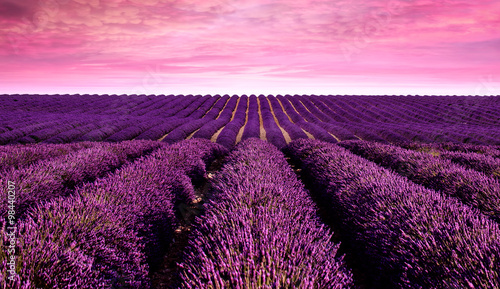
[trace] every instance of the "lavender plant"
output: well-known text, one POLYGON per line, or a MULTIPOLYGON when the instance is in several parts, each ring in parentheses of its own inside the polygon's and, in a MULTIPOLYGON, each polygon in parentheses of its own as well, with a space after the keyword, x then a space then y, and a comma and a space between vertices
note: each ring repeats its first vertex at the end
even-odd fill
POLYGON ((484 174, 473 170, 467 169, 448 160, 435 157, 430 154, 408 150, 395 146, 363 141, 349 141, 340 143, 340 145, 363 157, 375 162, 384 167, 391 169, 417 183, 442 192, 450 196, 457 198, 466 204, 479 209, 484 214, 492 218, 497 221, 500 221, 500 182, 493 178, 489 177, 484 174))
MULTIPOLYGON (((206 175, 205 167, 226 152, 224 148, 205 140, 189 140, 169 146, 162 146, 153 153, 123 167, 111 175, 80 186, 72 196, 55 198, 47 202, 40 203, 31 210, 27 218, 19 223, 19 242, 17 247, 18 277, 15 281, 7 281, 7 260, 4 250, 0 254, 0 280, 1 288, 27 288, 32 287, 67 288, 71 287, 86 288, 150 288, 149 270, 158 266, 166 249, 172 241, 173 231, 179 223, 175 213, 175 202, 192 202, 194 198, 193 186, 189 181, 188 173, 198 178, 206 175), (202 168, 198 168, 200 162, 204 164, 202 168)), ((1 246, 8 241, 2 228, 1 246)))
POLYGON ((500 286, 500 229, 497 223, 490 220, 474 209, 434 191, 412 183, 405 178, 351 153, 342 147, 320 141, 301 139, 291 143, 283 150, 298 164, 304 179, 308 180, 311 191, 335 218, 331 225, 341 227, 344 242, 349 242, 352 252, 357 254, 359 267, 369 278, 370 288, 495 288, 500 286))
MULTIPOLYGON (((49 200, 55 197, 69 195, 73 190, 75 186, 84 182, 93 181, 95 178, 103 176, 110 171, 119 167, 129 161, 153 150, 161 145, 157 142, 151 141, 139 141, 135 142, 127 141, 116 144, 106 144, 108 143, 97 144, 87 149, 83 149, 57 158, 41 161, 32 165, 18 169, 12 169, 5 171, 0 181, 2 187, 7 188, 7 181, 14 181, 18 184, 17 188, 16 203, 16 214, 17 218, 23 217, 29 207, 38 202, 49 200)), ((0 225, 4 224, 4 219, 7 213, 7 206, 5 205, 0 210, 0 225)), ((4 204, 8 199, 6 190, 2 190, 1 196, 4 204)))
POLYGON ((205 215, 198 219, 188 251, 180 266, 184 269, 182 288, 348 288, 352 287, 352 275, 343 263, 341 256, 337 256, 338 245, 330 241, 332 233, 317 220, 314 204, 281 153, 272 145, 260 140, 251 138, 237 145, 235 150, 230 153, 220 173, 216 175, 213 181, 213 189, 205 209, 205 215))

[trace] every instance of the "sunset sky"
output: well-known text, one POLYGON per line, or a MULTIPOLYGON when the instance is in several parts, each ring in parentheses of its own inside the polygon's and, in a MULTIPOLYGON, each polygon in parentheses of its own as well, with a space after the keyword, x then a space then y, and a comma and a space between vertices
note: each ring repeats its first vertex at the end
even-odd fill
POLYGON ((276 0, 15 0, 0 0, 0 93, 23 93, 194 94, 252 94, 423 94, 500 95, 500 1, 408 0, 356 0, 350 1, 276 0))

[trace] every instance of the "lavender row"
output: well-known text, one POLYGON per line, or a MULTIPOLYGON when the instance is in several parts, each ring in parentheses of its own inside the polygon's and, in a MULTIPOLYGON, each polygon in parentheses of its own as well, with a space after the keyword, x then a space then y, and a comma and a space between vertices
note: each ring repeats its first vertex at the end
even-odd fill
MULTIPOLYGON (((16 218, 22 218, 27 211, 32 205, 58 197, 67 195, 71 193, 76 185, 86 182, 92 181, 97 178, 103 176, 110 171, 119 167, 127 162, 153 150, 161 145, 157 142, 153 141, 127 141, 115 144, 103 143, 96 144, 92 147, 76 151, 72 153, 55 158, 38 162, 32 165, 18 169, 13 169, 6 171, 0 180, 0 185, 6 188, 9 181, 16 183, 16 218)), ((5 204, 0 211, 1 216, 0 225, 4 223, 4 219, 7 213, 7 207, 5 204)), ((3 189, 2 194, 3 200, 7 200, 7 191, 3 189)))
POLYGON ((220 173, 216 175, 212 183, 213 187, 204 215, 197 220, 193 238, 189 241, 189 250, 180 266, 184 268, 182 288, 348 288, 352 286, 351 273, 346 269, 341 257, 337 256, 338 245, 330 242, 332 233, 318 222, 316 217, 314 204, 281 153, 272 144, 253 138, 241 142, 229 155, 220 173))
POLYGON ((450 152, 449 152, 441 152, 443 153, 438 153, 439 157, 450 160, 455 163, 467 168, 477 171, 481 172, 490 177, 500 179, 500 158, 496 158, 491 156, 486 155, 477 153, 450 152))
MULTIPOLYGON (((369 98, 370 103, 364 102, 365 106, 358 110, 351 106, 350 102, 354 102, 357 108, 361 107, 359 98, 355 99, 342 98, 341 96, 317 96, 315 97, 308 97, 320 108, 324 111, 328 110, 327 116, 336 118, 335 120, 343 123, 343 127, 356 133, 364 139, 382 141, 398 142, 411 140, 432 141, 448 141, 452 140, 458 142, 468 141, 478 143, 484 142, 489 143, 496 143, 495 139, 484 134, 484 128, 478 129, 472 125, 460 123, 456 125, 456 129, 451 130, 450 123, 454 123, 451 118, 436 118, 431 114, 419 110, 419 118, 413 118, 412 128, 421 127, 417 135, 412 135, 406 129, 406 133, 411 135, 410 137, 395 133, 395 130, 400 130, 408 120, 410 112, 397 116, 387 115, 382 109, 372 110, 367 108, 368 105, 378 105, 386 101, 386 97, 378 97, 377 102, 369 98), (429 133, 443 122, 447 125, 445 129, 429 133), (421 124, 424 119, 438 123, 421 124), (342 119, 343 115, 349 117, 349 121, 342 119), (352 121, 360 123, 353 127, 352 121), (328 103, 332 109, 323 105, 328 103), (356 115, 362 115, 363 119, 356 117, 356 115), (466 134, 461 133, 465 129, 468 133, 466 134), (379 123, 383 120, 388 123, 379 123), (338 117, 336 112, 341 112, 338 117), (422 119, 422 114, 426 117, 422 119), (378 123, 377 125, 373 125, 373 123, 378 123), (355 132, 357 126, 359 129, 355 132), (426 136, 421 138, 422 134, 426 136), (371 131, 376 133, 369 133, 371 131)), ((392 102, 392 107, 383 107, 392 111, 396 103, 392 102)), ((314 110, 314 107, 308 106, 309 109, 314 110)), ((322 121, 329 121, 323 117, 322 121)), ((315 117, 320 114, 314 113, 315 117)), ((331 118, 329 123, 333 123, 331 118)), ((335 134, 335 130, 330 132, 335 134)), ((399 109, 407 109, 402 107, 399 109)))
POLYGON ((285 95, 285 99, 287 99, 292 105, 296 111, 300 114, 302 118, 308 122, 312 122, 313 123, 319 120, 318 119, 318 118, 309 111, 303 104, 298 97, 299 96, 294 97, 289 95, 285 95))
MULTIPOLYGON (((135 135, 150 126, 154 125, 158 120, 143 117, 139 118, 121 117, 109 120, 109 117, 97 116, 92 116, 90 120, 88 115, 74 115, 68 114, 68 116, 53 118, 49 115, 42 116, 33 120, 33 124, 28 125, 1 133, 0 134, 0 144, 21 143, 33 143, 37 142, 56 143, 80 141, 100 141, 112 136, 115 138, 121 133, 127 133, 120 138, 131 138, 135 135), (136 131, 130 132, 121 132, 121 130, 134 128, 136 126, 136 131), (114 137, 113 134, 119 134, 114 137)), ((119 139, 110 139, 110 141, 116 141, 119 139)))
POLYGON ((334 143, 338 141, 333 137, 333 136, 329 134, 328 130, 322 126, 323 122, 315 115, 310 112, 303 104, 298 98, 287 95, 285 98, 292 103, 295 108, 300 115, 305 119, 296 123, 311 133, 315 137, 313 138, 334 143))
MULTIPOLYGON (((336 141, 340 140, 344 140, 355 139, 354 133, 349 129, 353 129, 347 124, 353 121, 343 115, 347 113, 340 107, 337 108, 343 112, 341 115, 338 110, 334 111, 332 110, 323 103, 322 100, 315 97, 310 96, 306 96, 301 98, 304 104, 311 113, 316 117, 314 125, 317 126, 334 135, 336 141)), ((328 136, 323 136, 319 139, 326 141, 331 141, 331 138, 328 136)), ((354 117, 355 120, 360 118, 354 117)))
POLYGON ((354 153, 387 168, 391 169, 418 184, 424 185, 429 188, 441 191, 448 195, 459 199, 466 204, 479 209, 486 215, 500 222, 500 182, 479 172, 465 168, 450 161, 426 153, 416 152, 398 147, 389 145, 379 144, 374 142, 358 141, 341 142, 340 145, 350 150, 354 153))
POLYGON ((242 136, 242 140, 243 140, 254 137, 255 138, 260 138, 260 125, 259 110, 259 106, 257 98, 255 95, 251 95, 250 97, 249 95, 248 116, 247 123, 246 123, 242 136))
POLYGON ((236 139, 240 129, 245 123, 247 107, 247 96, 242 96, 239 100, 238 104, 234 113, 233 119, 228 122, 224 127, 218 136, 216 140, 217 143, 229 148, 233 147, 236 143, 236 139))
POLYGON ((276 98, 281 104, 283 106, 284 110, 294 123, 296 123, 302 121, 303 121, 303 117, 299 114, 288 100, 288 99, 281 95, 277 95, 276 98))
POLYGON ((50 137, 43 141, 43 143, 57 144, 64 143, 68 143, 78 139, 82 136, 87 134, 94 130, 101 129, 104 125, 103 123, 99 123, 92 122, 94 123, 85 124, 63 132, 57 134, 50 137))
POLYGON ((93 130, 75 139, 77 141, 101 141, 106 139, 117 133, 122 130, 126 129, 134 124, 129 120, 116 120, 110 123, 109 122, 99 128, 100 129, 93 130))
MULTIPOLYGON (((10 108, 15 107, 18 111, 32 110, 34 106, 40 110, 54 112, 58 112, 62 109, 68 109, 72 112, 88 112, 99 113, 107 110, 111 107, 114 109, 119 109, 127 105, 136 106, 144 102, 144 101, 154 99, 159 100, 159 98, 155 96, 137 95, 105 95, 11 95, 0 98, 0 107, 10 108)), ((165 96, 161 98, 170 98, 174 96, 165 96)))
POLYGON ((166 142, 167 143, 174 143, 180 140, 184 140, 185 139, 195 131, 199 129, 210 120, 202 119, 194 119, 188 118, 185 123, 179 126, 174 129, 169 133, 166 136, 162 141, 166 142))
POLYGON ((329 134, 332 133, 339 134, 339 133, 335 126, 330 123, 322 121, 327 117, 321 113, 317 107, 311 102, 299 96, 295 97, 288 96, 288 98, 305 118, 309 122, 302 125, 305 127, 309 127, 310 130, 315 132, 315 138, 317 139, 334 143, 340 140, 329 134))
POLYGON ((42 160, 50 159, 56 157, 68 154, 72 152, 91 147, 95 145, 95 143, 89 142, 80 142, 82 143, 64 144, 48 144, 26 145, 8 145, 0 147, 0 172, 10 168, 18 169, 24 166, 26 166, 42 160))
POLYGON ((225 96, 219 97, 213 97, 217 99, 217 101, 211 108, 203 117, 209 120, 215 120, 220 114, 221 113, 230 97, 226 95, 225 96))
POLYGON ((205 96, 206 100, 203 104, 199 106, 197 110, 196 110, 191 114, 188 116, 197 119, 204 118, 213 107, 218 100, 220 99, 219 97, 205 96))
POLYGON ((164 110, 164 116, 169 117, 175 116, 176 117, 181 117, 183 113, 183 111, 192 109, 195 107, 190 105, 198 98, 191 95, 187 95, 183 97, 179 97, 165 112, 164 110))
POLYGON ((181 118, 186 118, 188 117, 200 108, 210 97, 208 96, 204 96, 206 97, 191 97, 195 100, 191 102, 190 102, 188 106, 184 109, 175 114, 176 117, 181 118))
MULTIPOLYGON (((277 96, 278 101, 282 104, 284 109, 287 114, 292 120, 296 125, 308 132, 316 139, 320 139, 325 141, 329 141, 336 142, 336 140, 326 131, 318 125, 313 122, 305 121, 303 117, 295 110, 294 106, 290 103, 288 98, 281 96, 277 96)), ((310 118, 308 119, 312 120, 315 118, 310 118)), ((309 116, 311 114, 305 114, 309 116)), ((304 110, 301 111, 304 112, 304 110)))
MULTIPOLYGON (((491 123, 498 123, 493 114, 480 108, 478 109, 474 107, 479 104, 483 107, 488 107, 488 98, 467 96, 457 97, 443 96, 438 101, 429 104, 424 107, 427 109, 433 109, 437 115, 455 116, 455 121, 464 121, 482 124, 491 123), (449 104, 443 107, 443 103, 449 104)), ((427 97, 423 97, 421 100, 425 99, 427 97)))
POLYGON ((300 168, 303 178, 307 180, 312 192, 330 213, 334 218, 332 225, 340 227, 344 241, 351 245, 350 251, 357 256, 359 268, 367 275, 367 282, 370 288, 495 288, 500 286, 500 229, 497 224, 476 211, 451 198, 445 197, 439 193, 415 184, 392 172, 351 153, 343 148, 333 144, 311 140, 297 140, 288 145, 284 150, 300 168))
POLYGON ((237 102, 237 98, 233 98, 235 97, 229 99, 222 110, 219 115, 217 115, 215 120, 210 121, 203 125, 193 136, 195 138, 200 138, 211 139, 214 134, 223 127, 230 121, 233 111, 236 107, 237 102))
POLYGON ((156 119, 151 119, 150 121, 142 123, 134 124, 132 124, 121 130, 111 135, 104 140, 108 141, 113 142, 118 142, 128 140, 132 140, 138 136, 143 132, 153 127, 160 125, 160 121, 156 119))
MULTIPOLYGON (((195 186, 200 186, 203 181, 204 183, 206 176, 206 166, 227 153, 227 149, 206 139, 193 138, 193 139, 183 141, 170 145, 169 144, 169 149, 173 155, 178 157, 173 157, 168 160, 170 166, 174 167, 188 176, 189 176, 195 186)), ((154 157, 155 153, 152 154, 154 157)))
POLYGON ((433 151, 441 152, 450 151, 462 152, 467 153, 471 152, 483 154, 498 158, 500 158, 500 146, 482 145, 461 144, 453 143, 406 143, 399 145, 403 147, 409 149, 426 152, 433 151))
MULTIPOLYGON (((403 136, 395 132, 401 129, 402 124, 398 123, 397 126, 386 127, 384 123, 380 123, 380 121, 391 121, 382 111, 377 114, 366 108, 363 109, 363 114, 367 114, 374 117, 371 117, 362 119, 358 117, 362 113, 356 111, 351 108, 347 110, 345 109, 350 107, 344 103, 333 103, 328 97, 319 97, 307 96, 304 104, 309 104, 308 108, 312 111, 314 111, 314 115, 321 119, 323 122, 317 124, 336 136, 339 140, 345 140, 356 139, 356 134, 361 135, 363 138, 385 142, 388 140, 393 141, 406 141, 409 137, 414 139, 415 135, 407 136, 403 136), (361 123, 371 120, 370 124, 365 126, 361 123), (372 133, 376 131, 378 134, 372 133), (382 136, 377 135, 382 133, 382 136)), ((395 122, 395 117, 391 120, 395 122)))
POLYGON ((60 123, 57 121, 49 121, 47 122, 40 122, 27 125, 20 128, 19 128, 5 132, 0 134, 0 144, 5 145, 3 144, 8 144, 13 141, 23 137, 34 132, 48 128, 52 126, 58 125, 60 123))
POLYGON ((297 111, 303 119, 296 122, 296 124, 300 126, 304 129, 309 132, 313 135, 315 139, 319 139, 325 141, 332 142, 336 142, 335 138, 332 136, 324 129, 319 125, 323 123, 316 116, 309 112, 303 104, 296 98, 289 95, 286 95, 283 103, 290 102, 291 106, 290 105, 289 109, 293 109, 297 111))
POLYGON ((16 140, 17 143, 26 144, 40 142, 50 138, 51 137, 60 133, 66 131, 76 128, 80 126, 84 123, 80 121, 76 121, 70 118, 66 123, 61 123, 55 126, 53 126, 40 130, 38 130, 16 140))
MULTIPOLYGON (((271 109, 278 113, 282 105, 286 117, 275 115, 281 127, 294 139, 296 134, 303 136, 303 130, 318 139, 335 143, 340 140, 359 139, 390 143, 399 143, 411 141, 428 142, 465 142, 475 144, 491 144, 500 145, 499 119, 495 116, 500 112, 499 97, 478 98, 468 97, 362 96, 304 95, 266 96, 258 96, 271 101, 271 109)), ((77 96, 61 95, 43 96, 13 95, 2 97, 0 104, 0 144, 45 142, 52 143, 83 141, 118 141, 137 138, 158 140, 179 126, 179 121, 185 123, 202 119, 215 119, 219 115, 217 109, 222 99, 231 99, 231 104, 237 101, 238 96, 182 95, 153 96, 139 95, 102 96, 90 95, 77 96)), ((190 127, 194 133, 199 127, 199 133, 195 136, 209 139, 229 122, 224 116, 201 126, 190 127)), ((254 115, 259 112, 249 109, 249 131, 254 137, 258 126, 254 115)), ((177 132, 171 136, 177 141, 189 137, 192 133, 177 132)), ((270 129, 270 136, 279 135, 276 130, 270 129)), ((248 138, 248 134, 243 133, 242 139, 248 138)), ((227 113, 232 114, 234 107, 227 113)))
POLYGON ((263 126, 266 132, 267 141, 274 145, 279 149, 285 146, 286 142, 283 134, 276 122, 273 115, 267 97, 262 95, 258 97, 260 103, 262 119, 263 121, 263 126))
MULTIPOLYGON (((33 133, 26 129, 9 132, 9 135, 0 135, 0 140, 6 138, 5 142, 12 142, 17 138, 19 142, 37 142, 46 140, 48 138, 47 142, 52 143, 75 141, 83 141, 90 140, 92 141, 108 139, 110 141, 119 141, 133 138, 149 127, 155 125, 155 121, 150 119, 130 117, 127 116, 127 121, 120 120, 118 126, 116 122, 112 125, 108 124, 103 127, 93 127, 93 124, 100 120, 107 119, 100 116, 93 119, 93 123, 89 123, 88 114, 97 112, 89 110, 84 110, 77 113, 70 113, 66 110, 64 114, 57 114, 58 118, 64 117, 66 122, 72 123, 75 120, 81 119, 88 123, 72 128, 67 128, 63 125, 56 123, 41 130, 37 130, 33 133), (133 126, 137 122, 141 122, 140 126, 133 126), (59 135, 53 135, 59 133, 59 135)), ((121 105, 121 107, 111 108, 101 113, 112 115, 121 114, 132 114, 133 110, 138 103, 133 102, 137 97, 130 96, 114 99, 106 99, 103 95, 104 101, 98 101, 99 104, 105 107, 108 102, 111 105, 121 105), (130 103, 124 105, 123 101, 130 101, 130 103)), ((159 99, 158 103, 162 104, 165 100, 165 97, 159 99)), ((41 119, 34 119, 35 123, 40 123, 41 119)), ((176 113, 180 110, 178 108, 171 113, 176 113)), ((184 100, 182 97, 177 100, 184 100)), ((195 97, 189 99, 193 101, 195 97)), ((195 109, 195 106, 190 109, 195 109)))
POLYGON ((13 282, 5 283, 6 261, 4 257, 0 259, 3 288, 24 288, 33 286, 47 288, 151 288, 150 271, 158 266, 172 239, 174 230, 180 222, 175 214, 175 203, 193 193, 193 187, 187 176, 189 172, 198 172, 197 178, 206 176, 205 166, 214 159, 224 153, 223 148, 207 141, 194 140, 161 147, 152 154, 124 167, 110 176, 78 188, 75 195, 67 198, 59 198, 35 207, 29 217, 19 225, 18 261, 24 265, 18 269, 19 278, 13 282), (203 162, 202 171, 198 166, 203 162))
POLYGON ((288 117, 283 110, 278 100, 274 97, 270 97, 269 100, 275 116, 278 121, 280 126, 288 133, 291 139, 307 138, 308 137, 305 133, 300 127, 295 125, 288 117))
POLYGON ((164 122, 145 131, 138 135, 134 140, 159 140, 166 135, 172 131, 176 128, 188 122, 190 119, 179 119, 174 117, 172 118, 168 118, 164 120, 164 122))
POLYGON ((313 105, 317 107, 321 112, 315 114, 324 121, 329 122, 335 122, 348 123, 353 121, 357 121, 360 119, 356 116, 348 113, 344 111, 342 107, 333 108, 334 105, 329 102, 329 99, 322 97, 315 97, 311 96, 309 99, 313 105))
MULTIPOLYGON (((315 121, 317 119, 323 122, 335 122, 337 121, 336 117, 339 117, 336 113, 331 111, 330 110, 328 114, 325 114, 320 108, 324 108, 324 103, 322 106, 318 106, 318 104, 312 101, 316 98, 309 96, 297 96, 298 100, 302 103, 305 108, 307 108, 307 111, 314 116, 315 121)), ((341 121, 346 122, 347 119, 343 118, 340 115, 341 121)))
POLYGON ((46 143, 61 143, 73 141, 99 141, 103 140, 116 142, 117 141, 128 140, 132 139, 144 131, 154 126, 159 125, 160 120, 142 117, 140 118, 134 118, 116 119, 110 120, 106 118, 86 120, 85 123, 72 129, 64 130, 56 134, 48 134, 44 137, 38 137, 36 141, 42 141, 46 143))
POLYGON ((414 119, 433 122, 437 121, 460 122, 467 122, 477 124, 484 124, 488 123, 498 125, 498 121, 490 110, 498 110, 498 96, 485 98, 481 97, 439 96, 441 97, 425 96, 376 96, 377 101, 373 101, 374 96, 359 96, 355 98, 348 96, 321 96, 321 98, 328 98, 337 103, 339 99, 344 104, 349 104, 353 103, 355 107, 359 107, 358 103, 362 100, 369 104, 378 106, 387 104, 393 108, 400 111, 411 106, 412 110, 407 110, 408 114, 404 118, 412 117, 414 119), (482 117, 486 119, 477 120, 482 117))
MULTIPOLYGON (((175 99, 171 96, 165 96, 165 97, 158 99, 159 98, 144 97, 142 101, 138 104, 133 107, 130 112, 130 115, 137 116, 143 116, 148 115, 146 116, 151 117, 157 114, 159 109, 165 106, 170 104, 175 99)), ((137 97, 140 99, 140 97, 136 96, 137 97)))

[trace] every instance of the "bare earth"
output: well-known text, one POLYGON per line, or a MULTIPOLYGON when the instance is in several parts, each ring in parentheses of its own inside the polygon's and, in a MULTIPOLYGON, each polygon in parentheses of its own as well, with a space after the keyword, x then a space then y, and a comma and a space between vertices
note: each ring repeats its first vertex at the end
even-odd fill
POLYGON ((258 109, 259 116, 260 128, 260 139, 267 141, 266 132, 263 125, 263 120, 261 112, 261 108, 260 101, 257 97, 258 109))
POLYGON ((249 98, 247 98, 247 104, 246 113, 245 122, 243 126, 240 129, 237 135, 236 140, 236 144, 237 144, 242 141, 241 140, 245 127, 248 121, 249 102, 249 98))

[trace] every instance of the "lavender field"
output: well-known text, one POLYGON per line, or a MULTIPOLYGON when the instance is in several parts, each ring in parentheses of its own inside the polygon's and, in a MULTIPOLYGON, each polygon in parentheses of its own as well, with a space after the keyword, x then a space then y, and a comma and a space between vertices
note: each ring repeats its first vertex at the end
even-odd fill
POLYGON ((223 95, 0 95, 0 184, 1 188, 0 288, 379 288, 500 288, 500 97, 443 96, 223 95))
POLYGON ((465 96, 358 96, 306 95, 249 95, 223 95, 160 95, 5 95, 0 97, 0 144, 63 143, 89 141, 157 140, 168 143, 193 138, 205 138, 229 148, 246 138, 255 137, 268 141, 279 148, 298 138, 308 138, 331 142, 357 139, 387 143, 415 142, 424 143, 448 142, 477 144, 500 145, 500 98, 496 96, 483 97, 465 96))

